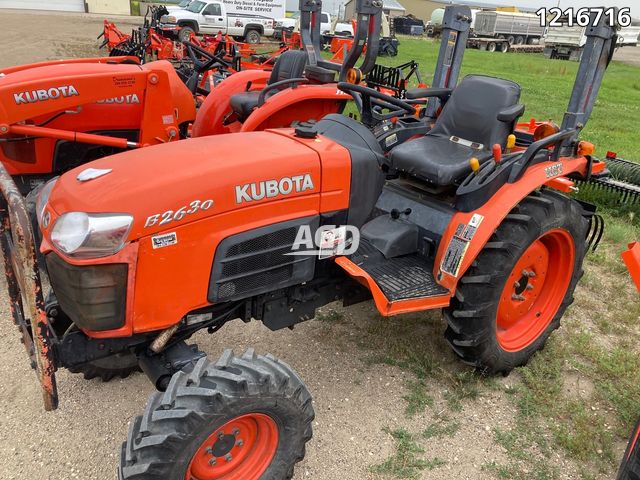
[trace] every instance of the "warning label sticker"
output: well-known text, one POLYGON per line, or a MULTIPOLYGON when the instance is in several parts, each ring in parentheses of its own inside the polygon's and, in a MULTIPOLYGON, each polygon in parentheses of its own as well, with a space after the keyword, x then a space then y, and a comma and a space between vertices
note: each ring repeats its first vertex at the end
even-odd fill
POLYGON ((484 217, 478 214, 474 214, 467 224, 462 223, 457 226, 453 237, 451 240, 442 260, 441 267, 441 271, 457 277, 463 260, 468 248, 470 242, 473 238, 484 217))

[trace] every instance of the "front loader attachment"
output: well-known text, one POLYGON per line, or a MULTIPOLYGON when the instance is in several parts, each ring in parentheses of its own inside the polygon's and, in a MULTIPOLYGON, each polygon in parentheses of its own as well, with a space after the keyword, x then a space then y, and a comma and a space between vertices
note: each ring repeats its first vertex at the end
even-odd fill
POLYGON ((24 199, 15 183, 1 162, 0 165, 0 245, 3 254, 11 312, 14 322, 18 327, 32 367, 36 372, 42 388, 45 411, 57 409, 58 401, 52 345, 52 336, 44 306, 44 301, 40 276, 37 264, 35 239, 24 199))

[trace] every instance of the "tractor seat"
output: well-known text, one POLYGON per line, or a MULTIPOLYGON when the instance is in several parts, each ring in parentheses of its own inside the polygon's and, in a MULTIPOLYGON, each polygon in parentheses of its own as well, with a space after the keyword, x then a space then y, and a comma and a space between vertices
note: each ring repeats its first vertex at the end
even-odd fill
POLYGON ((515 123, 524 111, 524 105, 518 103, 520 96, 520 87, 516 82, 480 75, 469 75, 455 88, 432 129, 424 136, 415 140, 402 143, 392 150, 389 157, 390 167, 398 172, 404 172, 421 180, 439 187, 451 186, 466 177, 471 171, 469 160, 475 156, 481 164, 492 158, 492 146, 499 143, 504 149, 508 136, 513 130, 515 123))
MULTIPOLYGON (((281 54, 276 61, 267 84, 268 85, 284 80, 303 77, 304 72, 308 59, 307 53, 300 50, 288 50, 281 54)), ((258 106, 260 91, 250 91, 233 95, 230 99, 230 104, 233 110, 241 121, 245 120, 252 112, 255 107, 258 106)), ((291 85, 284 85, 279 88, 272 91, 271 94, 275 94, 279 91, 289 87, 291 85)))

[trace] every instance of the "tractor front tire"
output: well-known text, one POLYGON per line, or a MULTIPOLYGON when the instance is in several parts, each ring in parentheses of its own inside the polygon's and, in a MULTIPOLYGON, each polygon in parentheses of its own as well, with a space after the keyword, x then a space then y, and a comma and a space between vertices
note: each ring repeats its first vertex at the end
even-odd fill
POLYGON ((94 378, 98 378, 104 382, 107 382, 115 378, 126 378, 132 373, 140 371, 137 358, 133 353, 121 353, 97 360, 78 366, 69 368, 70 373, 82 373, 85 379, 89 380, 94 378))
POLYGON ((469 269, 460 280, 456 294, 444 315, 448 325, 445 336, 456 354, 465 362, 474 366, 482 373, 508 373, 516 367, 525 365, 536 351, 542 348, 552 331, 558 328, 564 311, 573 301, 573 293, 582 273, 582 264, 586 249, 587 222, 578 203, 557 192, 545 189, 528 195, 507 215, 469 269))
POLYGON ((179 372, 173 376, 166 392, 154 394, 150 399, 143 415, 132 422, 127 441, 123 444, 119 470, 120 480, 170 480, 224 478, 243 480, 291 479, 295 464, 304 458, 306 443, 311 439, 314 414, 311 396, 302 381, 290 367, 271 356, 260 356, 249 350, 241 357, 237 357, 228 349, 215 364, 201 358, 191 373, 179 372))

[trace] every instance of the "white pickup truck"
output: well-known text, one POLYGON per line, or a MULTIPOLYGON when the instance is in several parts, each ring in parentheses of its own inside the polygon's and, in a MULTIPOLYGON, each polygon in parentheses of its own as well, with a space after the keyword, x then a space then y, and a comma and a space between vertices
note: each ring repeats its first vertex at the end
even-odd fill
MULTIPOLYGON (((347 36, 354 34, 352 25, 349 23, 343 23, 332 20, 328 12, 321 12, 321 34, 325 35, 332 34, 337 34, 347 36)), ((296 12, 289 17, 277 19, 276 22, 276 28, 277 36, 281 38, 281 32, 284 31, 292 32, 296 30, 298 23, 300 12, 296 12)))
POLYGON ((178 34, 179 40, 184 41, 188 40, 192 32, 197 33, 217 34, 219 32, 243 39, 245 42, 255 44, 261 42, 261 36, 272 36, 274 32, 275 20, 264 16, 234 13, 227 13, 225 6, 221 1, 208 1, 194 0, 186 8, 172 11, 161 18, 162 28, 181 27, 178 34))

